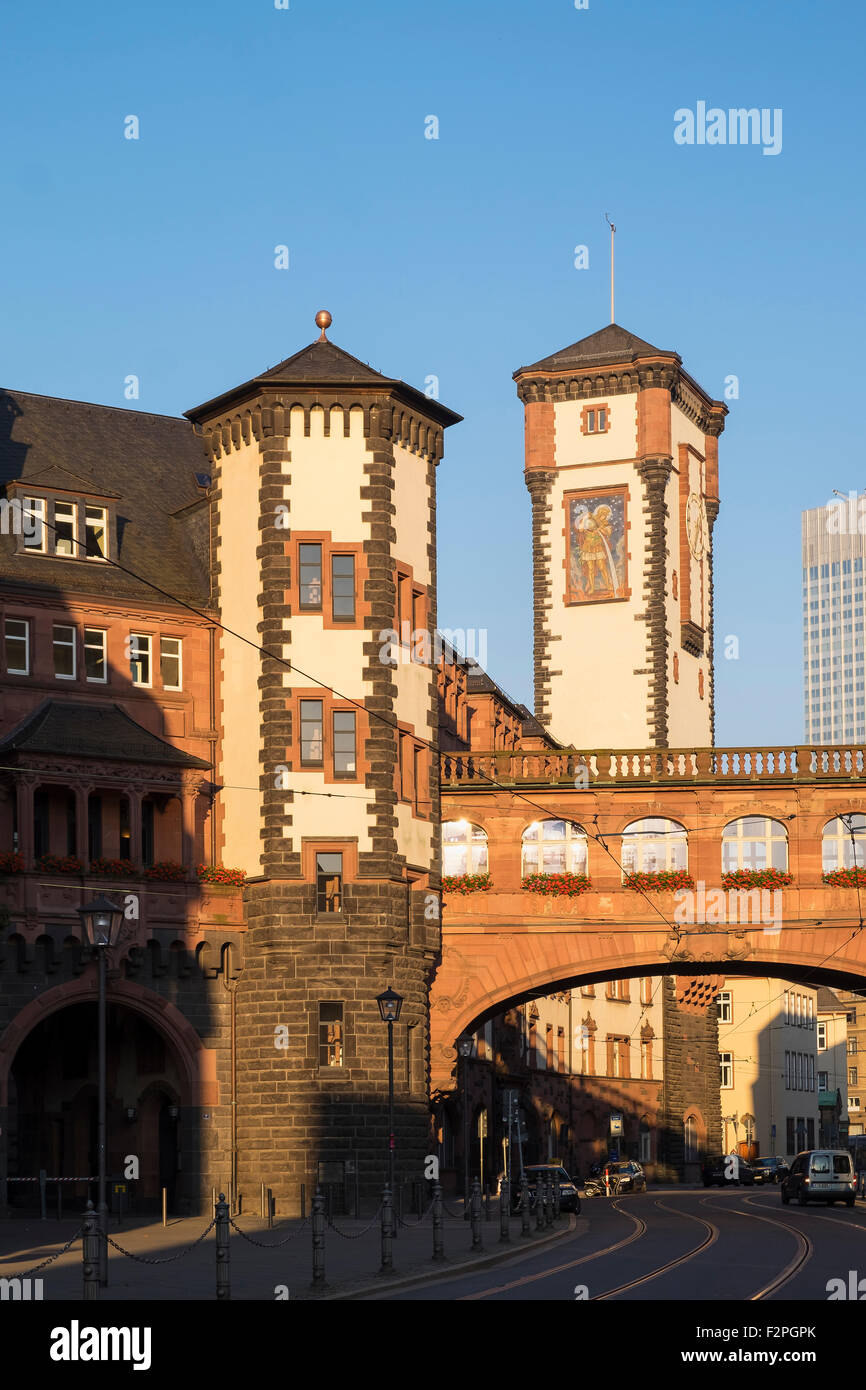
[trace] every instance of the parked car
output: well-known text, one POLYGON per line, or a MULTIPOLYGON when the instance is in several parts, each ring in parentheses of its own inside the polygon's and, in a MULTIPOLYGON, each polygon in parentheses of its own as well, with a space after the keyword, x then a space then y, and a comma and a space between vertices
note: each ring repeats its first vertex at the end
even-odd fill
POLYGON ((749 1162, 754 1175, 755 1183, 770 1183, 779 1184, 783 1178, 787 1176, 790 1170, 786 1161, 781 1156, 762 1158, 755 1158, 749 1162))
POLYGON ((724 1186, 728 1184, 739 1185, 754 1185, 756 1176, 748 1161, 735 1154, 727 1154, 713 1157, 707 1160, 702 1166, 702 1179, 704 1187, 715 1185, 724 1186))
POLYGON ((825 1200, 829 1206, 836 1201, 844 1201, 850 1207, 854 1207, 856 1196, 856 1179, 849 1151, 827 1149, 800 1152, 791 1165, 789 1174, 781 1181, 781 1201, 786 1205, 795 1197, 799 1205, 804 1206, 811 1200, 825 1200))
POLYGON ((616 1193, 643 1191, 647 1191, 647 1182, 645 1174, 640 1164, 634 1161, 607 1162, 602 1171, 601 1178, 603 1185, 608 1178, 611 1191, 616 1193))
MULTIPOLYGON (((524 1170, 529 1190, 530 1202, 533 1206, 536 1200, 539 1178, 549 1182, 558 1181, 560 1194, 560 1206, 563 1211, 580 1213, 580 1200, 576 1186, 563 1166, 556 1164, 535 1164, 526 1166, 524 1170)), ((520 1188, 519 1180, 514 1183, 512 1194, 512 1205, 514 1210, 520 1209, 520 1188)))

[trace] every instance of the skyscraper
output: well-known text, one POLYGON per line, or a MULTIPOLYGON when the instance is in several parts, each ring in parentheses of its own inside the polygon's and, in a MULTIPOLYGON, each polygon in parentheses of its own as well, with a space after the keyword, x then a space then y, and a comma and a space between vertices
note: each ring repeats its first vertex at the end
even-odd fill
POLYGON ((802 513, 802 530, 805 742, 810 743, 845 743, 866 741, 866 703, 864 699, 864 557, 866 553, 866 495, 858 497, 854 492, 802 513))

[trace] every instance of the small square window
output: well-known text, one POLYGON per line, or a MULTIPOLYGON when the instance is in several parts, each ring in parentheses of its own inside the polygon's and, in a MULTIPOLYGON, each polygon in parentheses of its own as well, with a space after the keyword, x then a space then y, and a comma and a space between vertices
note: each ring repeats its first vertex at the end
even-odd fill
POLYGON ((316 877, 317 911, 320 915, 341 913, 342 906, 343 853, 316 853, 316 877))
POLYGON ((343 1003, 322 1001, 319 1005, 319 1066, 324 1067, 342 1067, 344 1063, 344 1040, 343 1003))
POLYGON ((182 639, 170 637, 160 637, 160 672, 163 688, 169 690, 182 690, 182 639))
POLYGON ((300 700, 301 764, 322 766, 323 762, 323 702, 319 700, 300 700))
POLYGON ((131 676, 134 685, 148 688, 152 685, 151 675, 152 639, 150 635, 138 634, 130 634, 129 645, 131 676))
POLYGON ((53 624, 53 657, 55 678, 62 679, 76 679, 76 631, 74 626, 53 624))
POLYGON ((301 543, 298 548, 299 574, 300 608, 309 611, 322 611, 322 545, 318 543, 301 543))
POLYGON ((6 618, 4 629, 5 658, 7 674, 26 675, 30 674, 29 655, 29 624, 28 620, 6 618))
POLYGON ((107 632, 99 629, 84 628, 84 644, 85 676, 87 681, 105 683, 107 679, 107 632))

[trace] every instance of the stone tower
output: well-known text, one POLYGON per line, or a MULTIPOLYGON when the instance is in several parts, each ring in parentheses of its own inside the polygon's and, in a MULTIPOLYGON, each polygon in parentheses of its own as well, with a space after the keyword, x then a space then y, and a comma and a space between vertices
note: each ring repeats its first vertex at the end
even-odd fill
POLYGON ((398 1178, 421 1177, 428 1130, 428 985, 441 934, 438 911, 439 799, 435 754, 437 722, 436 669, 417 634, 433 634, 436 625, 435 470, 442 453, 444 428, 462 418, 414 388, 378 373, 326 339, 330 316, 322 312, 320 338, 277 366, 187 414, 204 435, 212 461, 214 604, 226 629, 258 639, 266 654, 223 631, 217 660, 221 737, 218 776, 222 862, 247 869, 247 941, 236 1001, 237 1096, 236 1175, 246 1191, 265 1180, 284 1211, 297 1211, 301 1183, 320 1180, 370 1199, 380 1192, 388 1171, 387 1027, 380 1019, 376 996, 390 985, 405 998, 394 1036, 398 1178))
POLYGON ((525 477, 532 501, 535 714, 559 738, 583 749, 706 746, 713 742, 712 531, 718 508, 718 441, 727 411, 685 372, 678 353, 658 349, 613 323, 597 332, 513 375, 525 410, 525 477))

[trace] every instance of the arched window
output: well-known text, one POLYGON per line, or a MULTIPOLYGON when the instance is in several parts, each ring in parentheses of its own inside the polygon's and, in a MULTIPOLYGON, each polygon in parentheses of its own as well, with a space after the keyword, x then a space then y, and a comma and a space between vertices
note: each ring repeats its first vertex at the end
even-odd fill
POLYGON ((522 836, 522 877, 534 874, 552 874, 566 872, 587 873, 587 837, 583 828, 568 821, 549 819, 528 825, 522 836))
POLYGON ((760 870, 768 868, 787 870, 787 832, 783 823, 764 817, 746 817, 728 823, 724 828, 722 846, 722 870, 727 873, 742 870, 760 870))
POLYGON ((487 834, 482 828, 465 820, 443 822, 442 829, 442 839, 443 875, 482 874, 488 872, 488 857, 487 834))
POLYGON ((637 872, 652 873, 675 870, 686 870, 688 866, 688 843, 686 829, 678 822, 662 818, 646 818, 629 824, 622 833, 622 865, 624 875, 637 872))
POLYGON ((831 872, 835 870, 866 866, 866 816, 860 813, 850 813, 830 821, 824 826, 822 846, 822 867, 824 872, 831 872))
POLYGON ((695 1115, 688 1115, 684 1122, 684 1159, 687 1164, 697 1162, 699 1158, 698 1143, 698 1129, 695 1115))

